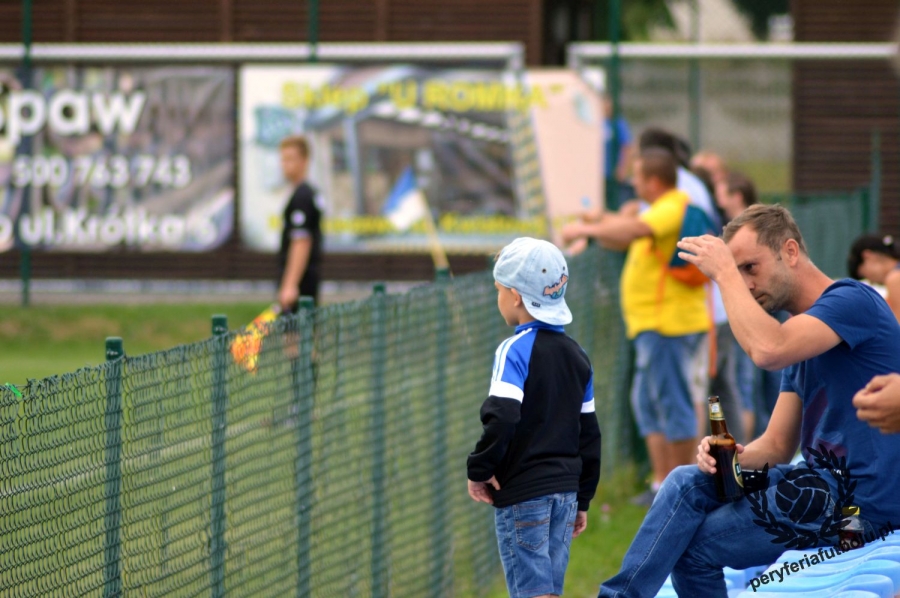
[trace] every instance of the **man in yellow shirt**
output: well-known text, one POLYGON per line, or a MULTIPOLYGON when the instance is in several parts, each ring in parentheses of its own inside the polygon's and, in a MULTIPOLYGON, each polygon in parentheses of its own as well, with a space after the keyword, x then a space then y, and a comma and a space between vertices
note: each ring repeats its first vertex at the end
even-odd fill
POLYGON ((605 247, 628 251, 621 279, 621 305, 628 338, 633 341, 636 355, 635 372, 632 384, 631 403, 639 429, 646 442, 654 477, 650 492, 643 496, 643 503, 648 506, 666 475, 675 467, 692 463, 696 446, 696 419, 689 386, 690 364, 710 326, 705 285, 693 286, 678 281, 668 273, 667 266, 675 251, 688 201, 688 196, 676 188, 677 164, 670 152, 660 148, 649 148, 641 152, 634 166, 634 185, 638 196, 650 205, 641 213, 639 202, 628 202, 616 213, 606 213, 599 220, 569 224, 562 230, 565 243, 587 236, 594 237, 605 247))

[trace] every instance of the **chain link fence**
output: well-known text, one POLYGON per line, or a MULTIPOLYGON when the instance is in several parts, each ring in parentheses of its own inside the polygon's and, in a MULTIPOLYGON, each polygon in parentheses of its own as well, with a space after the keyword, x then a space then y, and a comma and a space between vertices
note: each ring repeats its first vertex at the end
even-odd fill
POLYGON ((635 137, 648 126, 659 126, 683 135, 695 150, 711 150, 721 155, 732 169, 745 173, 752 178, 759 188, 768 191, 786 192, 792 188, 791 170, 793 153, 792 106, 792 63, 783 60, 642 60, 622 60, 621 79, 621 104, 623 116, 631 123, 635 137))
POLYGON ((862 187, 850 193, 798 194, 766 194, 761 199, 767 203, 780 203, 790 210, 802 233, 812 261, 829 277, 837 279, 848 277, 847 257, 854 240, 862 234, 876 232, 878 228, 878 194, 871 187, 862 187))
MULTIPOLYGON (((0 390, 0 596, 329 596, 418 597, 482 595, 500 573, 490 508, 471 502, 465 490, 465 459, 480 435, 479 408, 486 395, 495 347, 512 332, 498 315, 491 273, 486 270, 389 295, 378 287, 368 299, 307 310, 266 324, 259 336, 244 330, 228 331, 224 317, 214 317, 211 339, 146 355, 125 356, 120 345, 109 343, 106 364, 0 390)), ((598 417, 603 434, 603 476, 642 457, 628 404, 630 356, 619 313, 618 284, 622 255, 593 248, 570 260, 571 280, 566 297, 575 318, 567 331, 589 352, 594 367, 598 417)), ((871 224, 871 197, 866 189, 849 195, 766 197, 792 208, 815 262, 830 276, 843 277, 848 244, 871 224)))
MULTIPOLYGON (((216 319, 211 339, 147 355, 125 356, 110 344, 107 364, 28 383, 19 394, 5 387, 0 394, 0 596, 370 596, 479 596, 500 574, 491 509, 471 502, 465 490, 465 459, 481 432, 478 411, 486 395, 495 347, 511 333, 499 315, 489 270, 389 295, 377 291, 367 300, 318 308, 272 322, 261 336, 254 338, 216 319), (253 360, 232 350, 237 342, 258 350, 253 360)), ((621 392, 628 364, 623 359, 616 256, 592 250, 571 260, 572 280, 567 297, 575 318, 568 331, 592 354, 599 419, 604 433, 604 473, 633 460, 630 416, 621 392)))

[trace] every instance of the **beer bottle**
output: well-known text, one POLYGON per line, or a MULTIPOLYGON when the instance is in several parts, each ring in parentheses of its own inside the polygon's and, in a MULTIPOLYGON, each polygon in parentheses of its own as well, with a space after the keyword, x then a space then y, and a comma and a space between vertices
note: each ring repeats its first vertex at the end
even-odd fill
POLYGON ((856 506, 842 507, 842 513, 843 517, 842 526, 838 533, 839 541, 839 545, 842 551, 847 551, 853 549, 860 548, 865 545, 864 526, 859 516, 860 509, 856 506))
POLYGON ((710 454, 715 460, 716 471, 714 476, 718 498, 723 502, 731 502, 736 501, 743 497, 743 479, 736 449, 736 442, 733 436, 729 434, 719 400, 719 396, 709 396, 709 413, 711 433, 709 440, 710 454))

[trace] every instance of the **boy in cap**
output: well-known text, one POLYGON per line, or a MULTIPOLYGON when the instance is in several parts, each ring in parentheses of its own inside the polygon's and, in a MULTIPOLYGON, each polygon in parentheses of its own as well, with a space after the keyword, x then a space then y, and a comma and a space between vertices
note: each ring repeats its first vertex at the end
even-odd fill
POLYGON ((469 495, 475 500, 494 505, 498 545, 511 598, 561 596, 571 540, 586 528, 588 506, 599 482, 601 435, 595 414, 591 363, 585 352, 562 328, 573 320, 564 298, 569 275, 566 261, 559 249, 547 241, 520 237, 502 249, 496 261, 493 273, 498 294, 498 309, 508 325, 515 326, 515 335, 502 342, 496 351, 489 394, 481 409, 483 434, 467 461, 469 495))

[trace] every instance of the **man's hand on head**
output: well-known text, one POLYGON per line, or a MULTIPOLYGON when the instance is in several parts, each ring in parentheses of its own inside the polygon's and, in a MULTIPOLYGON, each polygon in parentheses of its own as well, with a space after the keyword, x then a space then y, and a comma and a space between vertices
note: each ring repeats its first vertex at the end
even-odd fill
POLYGON ((683 259, 695 265, 708 277, 714 281, 718 281, 720 276, 726 271, 736 269, 736 264, 732 252, 721 238, 710 235, 705 235, 698 237, 685 237, 676 244, 679 250, 678 256, 683 259))

